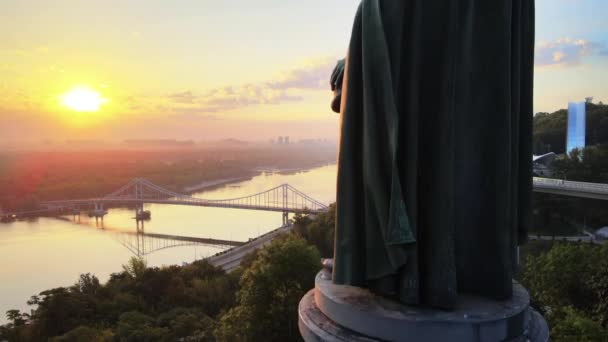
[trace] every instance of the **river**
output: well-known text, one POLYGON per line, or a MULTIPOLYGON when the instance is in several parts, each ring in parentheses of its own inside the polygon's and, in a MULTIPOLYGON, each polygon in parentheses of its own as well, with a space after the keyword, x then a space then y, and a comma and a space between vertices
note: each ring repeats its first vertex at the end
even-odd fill
MULTIPOLYGON (((93 273, 104 283, 112 273, 122 271, 122 265, 138 252, 137 237, 123 232, 136 232, 136 224, 133 210, 119 208, 108 210, 108 214, 104 219, 103 226, 82 214, 79 222, 72 217, 44 218, 0 224, 0 324, 6 323, 5 312, 11 309, 29 310, 26 301, 33 295, 50 288, 73 285, 81 273, 93 273)), ((282 213, 262 211, 150 204, 144 208, 151 211, 152 219, 144 223, 145 232, 150 233, 240 241, 246 241, 282 225, 282 213)), ((335 202, 336 165, 328 165, 304 171, 286 174, 276 173, 263 173, 251 179, 192 194, 195 198, 222 199, 240 197, 256 193, 287 183, 317 200, 327 204, 335 202)), ((198 246, 182 246, 163 249, 143 255, 149 266, 171 265, 201 259, 221 251, 220 247, 198 246)), ((140 240, 139 252, 147 252, 159 246, 145 240, 143 247, 140 240)))

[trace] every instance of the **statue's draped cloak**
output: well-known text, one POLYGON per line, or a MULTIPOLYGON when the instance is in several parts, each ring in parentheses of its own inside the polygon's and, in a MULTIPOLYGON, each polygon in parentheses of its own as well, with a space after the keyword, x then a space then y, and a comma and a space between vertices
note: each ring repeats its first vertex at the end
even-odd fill
POLYGON ((459 293, 471 293, 498 299, 509 298, 512 293, 512 279, 517 260, 517 245, 524 241, 531 222, 532 152, 531 148, 534 38, 534 0, 363 0, 356 15, 344 75, 341 108, 341 132, 338 173, 334 282, 370 288, 381 293, 395 294, 402 302, 452 308, 459 293))

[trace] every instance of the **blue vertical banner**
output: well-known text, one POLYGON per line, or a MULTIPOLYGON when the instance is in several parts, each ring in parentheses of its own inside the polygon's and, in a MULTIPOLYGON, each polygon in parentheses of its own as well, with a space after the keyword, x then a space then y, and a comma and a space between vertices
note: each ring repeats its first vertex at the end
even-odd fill
POLYGON ((570 102, 568 105, 568 122, 566 148, 566 152, 569 153, 575 149, 584 149, 586 142, 586 102, 570 102))

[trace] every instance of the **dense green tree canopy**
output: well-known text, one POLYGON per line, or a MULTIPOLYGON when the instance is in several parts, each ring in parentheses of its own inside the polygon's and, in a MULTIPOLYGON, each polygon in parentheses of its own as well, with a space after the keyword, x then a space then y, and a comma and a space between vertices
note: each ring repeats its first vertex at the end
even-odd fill
POLYGON ((335 204, 332 204, 327 212, 321 213, 313 217, 302 215, 296 215, 294 219, 294 232, 298 235, 306 240, 310 244, 316 247, 323 258, 332 258, 334 253, 334 244, 335 208, 335 204))
POLYGON ((588 146, 581 150, 575 149, 568 154, 556 159, 553 164, 555 175, 561 178, 564 177, 569 180, 602 183, 608 183, 608 144, 602 145, 588 146))
POLYGON ((187 337, 194 341, 214 341, 213 332, 219 315, 234 305, 241 270, 228 274, 202 260, 182 267, 147 268, 144 260, 133 258, 124 267, 124 272, 113 274, 107 284, 101 284, 93 274, 83 274, 73 286, 44 291, 27 302, 34 306, 31 317, 16 310, 9 311, 9 324, 0 328, 0 340, 19 341, 45 341, 52 338, 56 341, 174 341, 187 337))
POLYGON ((321 267, 319 251, 313 246, 307 245, 306 241, 291 234, 274 240, 270 245, 260 251, 256 259, 244 273, 240 281, 241 288, 238 293, 238 300, 237 305, 228 311, 222 318, 216 334, 220 341, 290 341, 299 339, 299 334, 297 326, 297 307, 300 300, 307 291, 314 287, 314 277, 321 267))
POLYGON ((534 248, 536 243, 532 242, 529 246, 524 247, 525 256, 519 278, 530 293, 533 305, 542 312, 547 319, 551 329, 551 336, 553 341, 601 341, 608 340, 608 276, 608 243, 601 246, 589 244, 572 244, 558 243, 554 245, 546 252, 528 253, 527 249, 534 248))

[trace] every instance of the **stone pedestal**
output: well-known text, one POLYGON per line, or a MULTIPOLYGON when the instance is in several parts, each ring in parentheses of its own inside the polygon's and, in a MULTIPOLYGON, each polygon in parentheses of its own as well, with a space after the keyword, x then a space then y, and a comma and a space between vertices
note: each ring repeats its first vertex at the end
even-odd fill
POLYGON ((461 296, 456 309, 449 311, 444 311, 403 305, 397 302, 375 295, 367 290, 350 286, 336 285, 332 283, 330 270, 324 269, 317 275, 315 289, 307 293, 302 299, 299 305, 299 328, 304 341, 469 341, 473 342, 500 341, 524 342, 522 341, 543 342, 549 340, 548 328, 544 319, 529 306, 529 294, 519 283, 514 282, 514 295, 510 300, 499 302, 473 296, 461 296))

